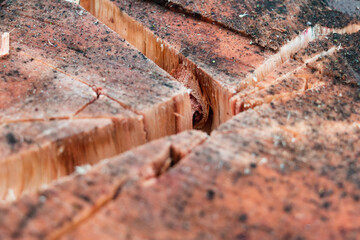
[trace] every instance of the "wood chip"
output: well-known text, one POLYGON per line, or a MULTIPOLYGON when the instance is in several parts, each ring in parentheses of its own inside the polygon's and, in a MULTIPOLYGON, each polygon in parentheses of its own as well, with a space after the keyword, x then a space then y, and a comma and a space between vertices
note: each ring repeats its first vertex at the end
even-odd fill
POLYGON ((80 0, 67 0, 65 1, 72 2, 78 4, 80 3, 80 0))
POLYGON ((10 36, 9 32, 5 32, 1 34, 0 51, 0 58, 7 57, 9 54, 9 34, 10 36))

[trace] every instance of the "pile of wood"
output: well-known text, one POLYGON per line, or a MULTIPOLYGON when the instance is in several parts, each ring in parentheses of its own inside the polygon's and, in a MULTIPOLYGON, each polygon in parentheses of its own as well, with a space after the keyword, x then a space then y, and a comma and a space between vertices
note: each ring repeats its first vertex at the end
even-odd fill
POLYGON ((1 196, 8 199, 27 191, 15 201, 0 205, 0 239, 356 239, 359 234, 360 196, 360 75, 360 20, 355 9, 359 3, 355 1, 342 5, 335 1, 306 0, 296 1, 243 1, 229 2, 186 0, 156 1, 126 0, 118 1, 102 0, 80 1, 82 7, 63 1, 11 1, 0 12, 0 32, 11 32, 10 55, 0 60, 0 132, 0 146, 1 196), (44 189, 38 190, 41 185, 74 171, 76 166, 77 172, 52 183, 44 189), (194 130, 186 131, 193 127, 211 132, 210 136, 203 132, 194 130), (78 166, 100 162, 91 167, 78 166), (118 154, 139 145, 136 149, 118 154))

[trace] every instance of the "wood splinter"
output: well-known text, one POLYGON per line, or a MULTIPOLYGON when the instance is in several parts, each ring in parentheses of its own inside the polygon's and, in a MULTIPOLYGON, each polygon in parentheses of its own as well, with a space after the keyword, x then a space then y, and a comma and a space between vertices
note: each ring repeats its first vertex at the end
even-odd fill
POLYGON ((8 56, 9 54, 9 34, 10 36, 9 32, 5 32, 1 34, 0 51, 0 58, 3 58, 8 56))

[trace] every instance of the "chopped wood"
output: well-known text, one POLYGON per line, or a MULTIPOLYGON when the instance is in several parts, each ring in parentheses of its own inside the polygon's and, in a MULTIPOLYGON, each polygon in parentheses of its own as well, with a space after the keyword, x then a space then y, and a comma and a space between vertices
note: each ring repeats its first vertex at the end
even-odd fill
POLYGON ((255 45, 250 44, 250 39, 213 24, 175 12, 170 11, 156 4, 139 0, 130 0, 131 4, 122 1, 114 2, 105 0, 93 1, 80 1, 84 7, 90 6, 89 11, 140 50, 148 57, 172 75, 191 90, 193 102, 194 128, 208 127, 214 129, 232 116, 229 98, 235 93, 238 82, 251 71, 262 63, 271 52, 265 51, 255 45), (148 12, 146 16, 142 16, 144 9, 148 12))
POLYGON ((171 0, 165 1, 151 0, 152 2, 160 4, 176 11, 197 17, 248 36, 257 44, 265 48, 269 48, 277 51, 289 41, 296 37, 300 33, 310 26, 314 26, 317 24, 331 28, 342 28, 350 24, 356 19, 358 14, 357 9, 360 5, 356 0, 350 0, 343 2, 336 0, 330 0, 325 2, 310 0, 304 0, 280 2, 262 1, 264 2, 254 2, 254 0, 247 0, 232 2, 232 4, 219 4, 217 0, 210 0, 206 1, 198 0, 191 1, 187 0, 171 0), (240 13, 247 13, 250 17, 241 17, 240 13), (332 5, 331 9, 328 5, 332 5))
POLYGON ((337 238, 349 234, 360 226, 357 217, 360 212, 360 204, 356 196, 360 194, 356 172, 349 180, 348 169, 342 166, 351 165, 360 153, 359 111, 351 112, 360 107, 359 101, 351 101, 359 93, 350 86, 331 85, 316 91, 309 91, 298 98, 285 100, 269 105, 264 105, 255 111, 243 112, 230 120, 213 133, 210 139, 195 149, 173 169, 151 184, 141 184, 125 186, 118 197, 105 206, 89 219, 61 237, 62 240, 85 239, 91 236, 98 239, 105 239, 126 232, 127 237, 133 239, 198 239, 198 236, 210 236, 216 239, 237 239, 240 234, 255 239, 269 238, 281 239, 287 236, 301 236, 307 239, 316 236, 320 239, 337 238), (304 231, 309 224, 316 226, 304 231), (334 109, 342 109, 340 113, 334 109), (213 224, 215 217, 217 224, 213 224))
MULTIPOLYGON (((238 113, 238 100, 237 93, 241 95, 243 90, 249 88, 255 91, 257 84, 291 58, 293 54, 306 47, 312 41, 323 37, 333 32, 345 34, 358 31, 360 27, 357 17, 333 11, 329 13, 328 7, 320 4, 313 8, 307 8, 309 0, 287 2, 283 4, 277 3, 255 4, 250 0, 234 3, 236 7, 225 4, 219 5, 217 1, 184 1, 180 0, 162 1, 146 1, 138 0, 120 1, 98 0, 84 0, 80 3, 103 22, 122 36, 187 87, 191 89, 193 121, 195 128, 205 129, 209 128, 213 130, 233 116, 238 113), (341 20, 335 20, 331 17, 323 18, 327 14, 341 14, 341 20), (250 16, 239 18, 239 9, 250 16), (314 16, 323 16, 313 22, 314 16), (148 14, 143 15, 145 8, 148 14), (311 26, 306 22, 313 21, 311 26)), ((293 93, 298 93, 298 89, 294 88, 293 93)))
POLYGON ((214 131, 208 140, 196 148, 175 167, 151 184, 139 184, 122 188, 121 195, 97 212, 93 217, 64 235, 61 239, 81 239, 90 236, 102 239, 124 232, 128 238, 161 239, 196 239, 209 233, 215 239, 235 239, 243 236, 256 239, 267 238, 282 239, 290 235, 308 238, 315 236, 320 239, 339 238, 344 235, 352 234, 353 230, 360 227, 357 217, 360 213, 358 175, 355 171, 349 178, 349 169, 343 166, 357 166, 356 160, 360 154, 360 112, 359 89, 353 86, 358 82, 355 62, 343 61, 350 55, 356 60, 360 54, 358 46, 360 36, 359 32, 340 37, 336 35, 316 41, 295 56, 296 60, 289 61, 263 82, 263 88, 282 92, 290 86, 302 88, 302 84, 294 84, 303 78, 307 78, 309 86, 315 82, 323 82, 322 86, 311 89, 295 96, 282 97, 267 104, 260 105, 255 111, 243 111, 214 131), (341 45, 347 48, 335 52, 333 46, 341 45), (272 88, 273 82, 269 79, 279 79, 272 88), (310 224, 315 227, 303 231, 310 224), (214 218, 218 219, 217 224, 213 224, 214 218), (239 234, 239 225, 242 230, 239 234), (286 228, 280 227, 286 224, 286 228))
POLYGON ((256 111, 243 112, 224 124, 206 141, 204 135, 188 132, 172 138, 171 143, 166 139, 161 139, 99 164, 83 175, 74 175, 48 189, 1 208, 0 222, 4 227, 0 234, 4 238, 15 233, 23 238, 36 234, 64 239, 111 239, 125 233, 128 238, 157 239, 194 239, 211 231, 211 237, 233 239, 239 235, 239 225, 243 230, 241 234, 257 239, 269 236, 280 239, 292 234, 310 238, 314 236, 326 239, 332 236, 337 238, 359 227, 357 217, 360 212, 360 205, 356 196, 360 194, 356 179, 347 179, 348 169, 341 164, 353 164, 353 160, 360 154, 359 126, 348 121, 360 122, 360 114, 352 111, 359 108, 359 102, 352 102, 358 91, 350 86, 331 85, 318 91, 309 92, 298 98, 278 102, 272 105, 264 105, 256 111), (166 161, 181 152, 172 149, 182 149, 181 161, 170 170, 158 175, 159 170, 168 165, 166 161), (30 206, 38 206, 36 216, 28 220, 27 225, 19 229, 18 225, 30 210, 30 206), (317 227, 303 231, 311 223, 317 227), (62 214, 53 212, 53 208, 62 210, 62 214), (288 228, 279 227, 279 224, 287 224, 288 228), (218 224, 212 224, 215 217, 218 224), (340 156, 347 155, 346 161, 340 156), (313 102, 321 102, 321 107, 313 102), (304 215, 307 219, 299 221, 304 215), (263 229, 270 229, 265 234, 263 229), (248 227, 255 225, 260 228, 248 227))
POLYGON ((0 72, 0 122, 0 153, 5 153, 0 162, 0 195, 9 201, 14 200, 24 188, 33 190, 59 173, 66 174, 76 169, 75 173, 52 183, 45 189, 22 196, 18 200, 0 205, 0 239, 165 239, 355 239, 359 232, 360 198, 359 178, 360 132, 360 18, 350 8, 355 6, 355 0, 340 6, 333 1, 302 0, 298 1, 228 1, 172 0, 167 1, 131 0, 121 1, 99 0, 83 0, 82 5, 87 7, 99 20, 92 17, 75 4, 46 0, 40 9, 36 0, 23 2, 9 1, 9 5, 1 14, 6 23, 0 29, 16 26, 19 30, 13 43, 16 50, 9 56, 0 72), (191 117, 194 127, 213 131, 210 136, 198 131, 188 131, 168 137, 160 137, 191 128, 191 117), (104 22, 141 51, 142 55, 98 21, 104 22), (169 74, 156 67, 144 55, 149 57, 169 74), (92 166, 102 158, 108 158, 92 166))
POLYGON ((164 174, 173 166, 184 158, 197 146, 206 140, 206 134, 198 131, 186 131, 178 135, 154 141, 139 147, 133 151, 120 156, 105 160, 91 168, 85 173, 82 171, 73 175, 54 185, 49 186, 49 189, 42 190, 38 192, 11 204, 0 206, 0 239, 7 239, 17 236, 23 239, 28 239, 35 235, 42 236, 47 239, 53 239, 62 235, 76 225, 89 218, 101 207, 120 196, 123 188, 125 185, 134 186, 138 182, 142 184, 151 182, 151 179, 156 181, 160 174, 164 174), (21 224, 22 220, 25 216, 23 212, 31 211, 35 209, 36 214, 27 220, 27 224, 21 224), (10 206, 10 211, 5 214, 4 213, 10 206))
POLYGON ((9 40, 10 42, 10 36, 9 32, 3 32, 5 33, 0 33, 1 34, 0 51, 0 58, 8 57, 10 49, 10 45, 9 40))
POLYGON ((191 111, 188 90, 123 40, 119 36, 83 10, 77 5, 61 1, 49 1, 42 1, 41 9, 36 1, 12 2, 1 10, 1 18, 0 29, 16 28, 11 37, 14 50, 7 58, 1 60, 0 87, 0 199, 6 198, 10 188, 17 197, 24 192, 34 191, 43 185, 74 171, 76 165, 93 164, 103 159, 120 153, 151 140, 176 133, 191 128, 191 111), (37 19, 47 19, 42 22, 37 19))

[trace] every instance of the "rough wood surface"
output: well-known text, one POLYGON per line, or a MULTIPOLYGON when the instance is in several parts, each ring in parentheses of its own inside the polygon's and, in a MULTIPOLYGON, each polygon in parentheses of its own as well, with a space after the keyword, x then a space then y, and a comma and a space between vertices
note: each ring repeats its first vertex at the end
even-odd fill
POLYGON ((175 136, 166 138, 149 143, 123 155, 109 159, 103 161, 84 174, 75 174, 50 187, 35 194, 22 197, 19 201, 0 207, 0 239, 54 239, 92 217, 98 209, 117 198, 121 195, 122 189, 126 186, 130 188, 138 183, 147 185, 153 182, 161 175, 165 173, 182 159, 187 156, 192 149, 206 140, 206 134, 194 131, 188 131, 175 136))
MULTIPOLYGON (((175 137, 156 141, 100 164, 84 175, 75 175, 35 195, 24 196, 21 200, 1 207, 3 228, 0 232, 4 238, 8 236, 30 239, 58 237, 62 239, 254 239, 342 239, 357 239, 359 226, 358 217, 360 213, 358 159, 360 155, 360 99, 357 76, 359 69, 353 64, 359 55, 359 48, 353 44, 360 35, 356 33, 347 36, 334 35, 330 38, 315 42, 307 49, 297 54, 296 59, 308 59, 319 51, 341 44, 344 48, 308 66, 312 71, 308 73, 310 79, 317 79, 321 69, 322 81, 326 83, 323 87, 306 91, 302 94, 285 98, 242 112, 221 126, 208 138, 198 132, 187 132, 175 137), (61 215, 47 209, 63 209, 61 215)), ((289 74, 285 80, 293 78, 289 74)))
MULTIPOLYGON (((98 0, 85 0, 81 2, 87 6, 89 11, 131 43, 152 60, 192 90, 192 95, 196 101, 193 105, 194 126, 199 128, 209 125, 212 130, 239 112, 236 108, 237 98, 232 97, 248 88, 253 88, 269 74, 291 59, 292 55, 304 48, 313 40, 324 37, 332 32, 347 33, 357 32, 360 28, 358 17, 354 14, 348 14, 334 10, 321 1, 288 1, 284 3, 280 1, 238 1, 232 2, 226 1, 221 4, 217 1, 154 1, 132 0, 120 1, 98 0), (197 116, 196 111, 200 112, 197 116)), ((292 92, 299 92, 295 87, 292 92)))
POLYGON ((356 239, 359 234, 359 223, 357 219, 360 213, 358 179, 359 181, 358 165, 360 141, 360 101, 358 88, 347 85, 333 84, 316 91, 307 91, 304 95, 266 105, 241 113, 223 125, 203 144, 198 147, 172 170, 163 175, 152 185, 137 184, 135 188, 124 188, 120 196, 100 210, 90 219, 65 236, 61 239, 84 239, 90 236, 94 239, 112 239, 115 235, 122 239, 356 239))
POLYGON ((358 15, 356 11, 359 4, 352 0, 348 1, 329 0, 329 1, 308 0, 270 1, 266 0, 254 1, 250 0, 238 1, 233 1, 225 0, 220 4, 215 0, 206 1, 196 0, 153 0, 151 1, 167 7, 181 12, 185 12, 198 18, 223 26, 239 33, 250 37, 257 44, 265 48, 277 50, 294 38, 305 29, 310 26, 320 25, 331 28, 342 28, 348 25, 352 22, 357 22, 358 15), (340 9, 344 9, 343 13, 340 9), (347 4, 342 2, 348 2, 347 4))
POLYGON ((170 11, 158 5, 138 0, 113 2, 105 0, 82 1, 81 4, 90 2, 90 11, 103 22, 113 29, 156 63, 192 90, 192 94, 201 106, 202 114, 201 120, 195 123, 195 127, 206 125, 208 118, 213 130, 221 123, 230 118, 232 114, 228 100, 236 91, 237 80, 245 77, 248 72, 253 70, 264 61, 265 56, 270 55, 269 51, 262 51, 259 47, 250 44, 250 40, 238 34, 214 25, 193 18, 182 14, 170 11), (213 113, 211 117, 210 108, 213 113))
MULTIPOLYGON (((244 239, 357 239, 360 234, 360 187, 359 161, 360 157, 360 36, 357 12, 353 10, 357 3, 351 0, 346 5, 333 0, 275 1, 188 1, 184 0, 156 1, 124 0, 120 1, 84 0, 82 4, 146 55, 192 90, 189 97, 186 89, 153 65, 96 20, 87 15, 83 9, 65 3, 76 15, 72 18, 66 15, 64 23, 81 22, 73 31, 79 35, 90 32, 84 48, 72 45, 83 40, 79 37, 69 46, 75 51, 70 53, 44 51, 42 46, 53 47, 66 41, 57 36, 49 40, 48 36, 38 35, 42 42, 28 41, 29 53, 14 47, 14 57, 30 61, 29 69, 41 69, 50 85, 49 96, 59 96, 67 112, 57 111, 58 106, 50 101, 42 109, 35 111, 20 102, 2 103, 9 112, 0 118, 7 122, 0 143, 0 150, 16 153, 20 150, 30 152, 32 142, 27 136, 39 136, 40 146, 53 148, 52 142, 65 144, 66 148, 84 148, 80 155, 63 156, 70 166, 79 159, 94 161, 86 154, 100 151, 115 153, 115 147, 126 143, 113 143, 122 140, 123 118, 130 125, 139 127, 141 139, 147 140, 144 129, 155 124, 147 121, 160 119, 153 131, 155 135, 167 128, 164 123, 179 124, 167 115, 147 114, 145 110, 156 106, 167 107, 162 102, 184 96, 183 105, 174 106, 176 119, 182 119, 180 111, 187 112, 187 124, 192 117, 195 126, 216 128, 209 138, 202 132, 191 131, 160 139, 99 163, 87 172, 87 167, 78 168, 78 173, 54 183, 43 190, 23 196, 17 201, 0 205, 0 239, 244 239), (57 95, 55 89, 69 88, 71 78, 82 81, 74 87, 74 100, 70 101, 66 94, 57 95), (99 64, 98 50, 103 48, 109 52, 110 60, 105 60, 106 66, 99 64), (56 71, 47 71, 40 66, 47 58, 56 71), (23 118, 22 113, 43 121, 14 121, 23 118), (122 52, 124 58, 112 58, 114 51, 122 52), (123 75, 129 79, 133 76, 140 79, 129 84, 123 75), (19 113, 12 110, 23 107, 26 111, 19 113), (98 30, 96 35, 90 35, 93 28, 98 30), (81 21, 84 16, 92 21, 81 21), (68 135, 74 136, 66 143, 68 135), (112 67, 121 69, 121 74, 112 67), (130 64, 131 71, 125 71, 130 64)), ((41 8, 53 11, 50 22, 64 18, 58 10, 58 1, 49 1, 41 8)), ((23 176, 21 168, 13 175, 5 177, 18 181, 16 174, 23 176)), ((14 88, 8 88, 8 97, 17 96, 14 88)), ((53 24, 47 24, 46 33, 57 28, 53 24)), ((15 8, 5 14, 20 15, 15 8)), ((37 78, 29 78, 32 85, 37 86, 37 78)), ((22 32, 34 25, 24 23, 22 32)), ((54 151, 62 156, 61 146, 54 151)), ((37 101, 48 100, 40 94, 37 101)), ((36 154, 48 154, 45 148, 36 154)), ((14 20, 15 27, 22 23, 14 20)), ((22 169, 32 169, 27 164, 22 169)))
POLYGON ((191 118, 190 101, 187 90, 131 46, 79 6, 63 1, 49 1, 39 3, 35 1, 22 2, 18 1, 7 2, 0 12, 0 31, 12 31, 11 55, 0 60, 0 151, 1 179, 0 198, 6 198, 9 189, 17 195, 22 191, 34 189, 62 175, 71 173, 77 164, 93 163, 154 139, 191 128, 191 118))

